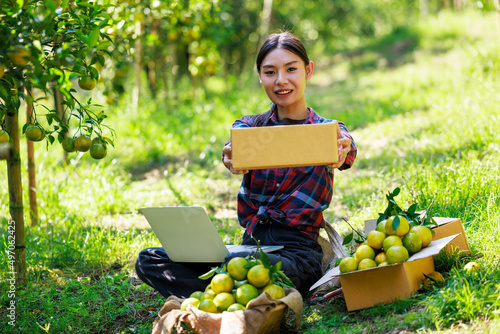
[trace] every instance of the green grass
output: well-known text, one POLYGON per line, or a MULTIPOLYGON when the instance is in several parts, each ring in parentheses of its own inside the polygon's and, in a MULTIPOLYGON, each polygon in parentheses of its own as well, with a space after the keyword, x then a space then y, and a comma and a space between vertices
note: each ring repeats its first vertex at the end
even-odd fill
MULTIPOLYGON (((405 330, 411 332, 494 332, 500 329, 500 278, 498 272, 498 252, 500 221, 500 110, 500 78, 500 47, 494 28, 499 17, 469 12, 458 14, 443 13, 416 26, 402 28, 357 52, 342 56, 330 67, 330 60, 317 60, 315 77, 307 89, 307 103, 322 115, 344 121, 351 130, 359 149, 358 159, 352 169, 335 175, 334 200, 324 215, 344 235, 350 229, 341 219, 346 218, 357 228, 362 229, 364 220, 374 218, 385 208, 385 194, 400 185, 403 190, 397 201, 404 207, 417 201, 423 208, 433 203, 432 212, 435 216, 458 217, 463 221, 472 252, 469 257, 443 256, 435 258, 436 266, 446 277, 445 283, 408 299, 359 311, 347 312, 345 302, 340 299, 305 307, 301 331, 305 333, 385 333, 405 330), (398 58, 391 59, 391 46, 407 39, 413 43, 398 58), (463 265, 473 258, 484 268, 480 273, 469 275, 462 271, 463 265)), ((236 221, 236 199, 240 178, 229 175, 220 161, 220 149, 228 139, 231 122, 242 115, 265 111, 269 105, 265 96, 252 78, 241 82, 231 79, 229 86, 239 87, 226 91, 216 84, 195 101, 181 99, 174 104, 145 98, 139 112, 132 112, 128 95, 117 105, 110 107, 109 124, 117 130, 116 146, 102 162, 93 162, 87 154, 80 158, 73 154, 70 165, 63 164, 61 147, 37 145, 36 154, 38 198, 40 221, 36 227, 26 227, 29 284, 16 292, 16 331, 26 333, 61 333, 73 331, 81 333, 149 333, 157 312, 164 302, 161 296, 135 279, 133 265, 137 254, 141 249, 159 244, 137 211, 142 206, 187 204, 205 206, 226 242, 238 241, 242 232, 236 221)), ((7 246, 6 230, 9 214, 6 169, 0 167, 0 250, 3 255, 7 246)), ((1 279, 0 318, 6 319, 9 298, 7 282, 1 279)), ((0 263, 2 278, 8 278, 6 256, 0 263)), ((12 328, 2 321, 0 332, 10 332, 12 328)), ((27 208, 27 183, 24 179, 24 197, 27 208)))

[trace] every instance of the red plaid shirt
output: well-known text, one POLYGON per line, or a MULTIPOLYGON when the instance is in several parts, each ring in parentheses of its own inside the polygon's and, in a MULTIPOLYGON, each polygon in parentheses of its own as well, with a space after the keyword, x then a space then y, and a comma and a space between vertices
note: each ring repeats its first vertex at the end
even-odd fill
MULTIPOLYGON (((276 168, 252 170, 245 174, 238 195, 238 217, 240 225, 246 228, 247 233, 251 234, 258 223, 271 220, 292 228, 295 228, 316 240, 320 229, 326 224, 322 213, 330 204, 332 197, 332 188, 334 177, 334 170, 325 166, 320 166, 276 168)), ((357 148, 344 123, 338 122, 342 134, 352 139, 351 149, 346 158, 345 163, 338 169, 343 170, 351 167, 357 154, 357 148)), ((303 124, 327 123, 333 121, 317 115, 312 108, 308 108, 309 115, 303 124)), ((253 127, 253 116, 244 116, 234 122, 233 128, 253 127)), ((267 121, 266 126, 280 125, 274 112, 267 121)))

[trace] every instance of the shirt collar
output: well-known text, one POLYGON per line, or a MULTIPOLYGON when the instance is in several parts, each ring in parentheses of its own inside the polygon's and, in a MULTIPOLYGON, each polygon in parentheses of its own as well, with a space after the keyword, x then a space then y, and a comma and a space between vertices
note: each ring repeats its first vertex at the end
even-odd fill
MULTIPOLYGON (((319 117, 312 108, 308 107, 307 107, 309 114, 304 123, 305 124, 313 124, 318 122, 319 117)), ((269 117, 266 123, 267 124, 279 125, 279 122, 277 118, 277 108, 275 104, 274 103, 272 107, 273 111, 272 113, 269 117)))

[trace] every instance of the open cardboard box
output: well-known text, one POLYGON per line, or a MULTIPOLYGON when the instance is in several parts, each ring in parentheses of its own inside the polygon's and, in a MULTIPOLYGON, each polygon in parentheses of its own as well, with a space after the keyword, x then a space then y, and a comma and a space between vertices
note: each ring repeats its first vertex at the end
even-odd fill
POLYGON ((245 170, 286 167, 314 166, 331 164, 338 161, 337 132, 338 126, 337 122, 328 123, 259 127, 237 128, 231 129, 232 163, 235 169, 245 170))
POLYGON ((348 311, 357 310, 374 306, 383 303, 389 303, 401 298, 408 298, 418 290, 425 277, 424 274, 428 274, 434 271, 434 267, 433 256, 437 254, 453 240, 459 235, 457 234, 436 240, 434 240, 425 248, 411 256, 408 261, 402 263, 362 270, 344 274, 340 273, 339 266, 330 270, 317 282, 309 290, 313 290, 337 276, 339 276, 348 311))
MULTIPOLYGON (((436 240, 441 239, 450 235, 459 234, 450 244, 445 247, 446 251, 451 253, 458 248, 460 252, 470 254, 470 249, 463 226, 462 222, 459 218, 455 218, 433 217, 436 222, 439 225, 431 227, 434 232, 432 240, 436 240)), ((377 219, 373 219, 365 221, 365 234, 372 230, 375 230, 377 223, 377 219)))

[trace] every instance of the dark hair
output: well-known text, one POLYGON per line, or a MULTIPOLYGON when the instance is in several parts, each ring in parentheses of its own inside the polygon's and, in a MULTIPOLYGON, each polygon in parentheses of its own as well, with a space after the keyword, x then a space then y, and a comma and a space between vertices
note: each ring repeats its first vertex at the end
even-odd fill
POLYGON ((287 50, 295 54, 301 58, 304 62, 307 67, 310 61, 305 48, 302 42, 296 37, 292 34, 288 32, 280 32, 282 33, 273 34, 269 36, 267 40, 263 43, 257 56, 256 63, 256 68, 259 72, 264 59, 268 53, 276 49, 282 48, 287 50))
MULTIPOLYGON (((264 58, 273 50, 281 48, 289 51, 295 54, 301 58, 306 66, 309 65, 310 61, 302 41, 287 31, 279 33, 271 34, 263 44, 260 49, 256 61, 256 68, 259 73, 264 58)), ((277 107, 273 104, 267 112, 253 116, 253 118, 255 127, 265 126, 265 123, 277 107)))

